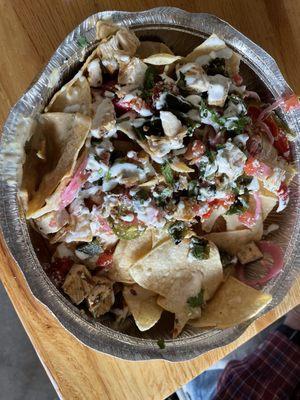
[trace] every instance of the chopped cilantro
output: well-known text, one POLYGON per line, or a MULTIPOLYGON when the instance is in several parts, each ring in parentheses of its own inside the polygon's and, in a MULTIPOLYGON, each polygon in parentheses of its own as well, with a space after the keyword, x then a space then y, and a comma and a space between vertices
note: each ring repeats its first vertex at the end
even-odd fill
POLYGON ((228 76, 225 70, 225 59, 218 58, 214 58, 216 59, 210 61, 209 64, 203 66, 203 68, 205 71, 207 75, 212 76, 219 74, 223 75, 224 76, 228 76))
POLYGON ((83 48, 89 44, 89 43, 85 36, 81 36, 77 39, 77 43, 79 47, 83 48))
POLYGON ((84 243, 77 246, 76 250, 85 254, 89 256, 93 256, 98 254, 102 252, 102 247, 97 239, 94 239, 92 242, 88 243, 84 243))
POLYGON ((215 161, 216 157, 216 152, 208 149, 205 154, 206 154, 206 155, 208 158, 211 164, 212 163, 215 161))
POLYGON ((188 298, 187 303, 191 308, 194 308, 202 306, 204 303, 204 289, 201 289, 197 296, 193 296, 188 298))
POLYGON ((105 181, 108 181, 112 179, 112 175, 111 175, 110 171, 107 171, 107 172, 104 178, 105 181))
POLYGON ((248 185, 250 185, 253 179, 253 177, 252 176, 248 176, 244 174, 240 176, 239 176, 236 181, 237 186, 244 189, 247 188, 248 185))
POLYGON ((199 122, 191 120, 192 119, 186 119, 185 121, 185 125, 186 123, 188 129, 187 130, 187 136, 193 136, 195 130, 201 126, 201 124, 199 122))
POLYGON ((148 100, 152 95, 152 90, 155 84, 155 78, 156 78, 158 74, 154 66, 150 65, 147 69, 145 73, 143 88, 143 90, 141 96, 144 100, 148 100))
POLYGON ((197 196, 199 192, 198 181, 194 180, 191 180, 188 184, 188 197, 195 197, 197 196))
POLYGON ((238 133, 242 133, 247 125, 251 122, 251 121, 250 117, 242 115, 243 116, 239 116, 238 119, 231 121, 229 121, 226 125, 226 129, 230 131, 234 131, 238 133))
POLYGON ((165 343, 164 339, 158 339, 157 341, 157 345, 158 345, 160 349, 165 349, 166 346, 165 343))
POLYGON ((203 238, 199 238, 195 236, 193 236, 190 241, 190 251, 193 257, 199 260, 203 260, 209 258, 210 249, 208 240, 207 240, 203 238))
POLYGON ((242 195, 244 196, 239 196, 236 200, 230 207, 226 213, 228 215, 232 215, 236 214, 240 215, 244 213, 249 207, 249 200, 247 195, 242 195))
POLYGON ((134 200, 138 200, 141 201, 141 200, 143 201, 148 199, 149 197, 149 193, 146 189, 142 188, 138 190, 133 197, 134 200))
POLYGON ((169 162, 165 162, 161 167, 161 171, 167 183, 171 185, 174 183, 174 178, 173 171, 170 166, 170 164, 169 162))
POLYGON ((164 188, 155 198, 156 203, 160 206, 164 206, 165 205, 168 198, 172 197, 173 191, 169 188, 164 188))
POLYGON ((176 245, 180 243, 184 237, 185 236, 186 228, 187 228, 185 223, 182 221, 176 221, 169 226, 168 231, 169 235, 171 236, 173 240, 176 245))
POLYGON ((179 77, 179 78, 176 83, 178 88, 179 88, 181 94, 184 95, 184 96, 189 94, 189 91, 188 93, 185 77, 185 76, 180 70, 179 77))

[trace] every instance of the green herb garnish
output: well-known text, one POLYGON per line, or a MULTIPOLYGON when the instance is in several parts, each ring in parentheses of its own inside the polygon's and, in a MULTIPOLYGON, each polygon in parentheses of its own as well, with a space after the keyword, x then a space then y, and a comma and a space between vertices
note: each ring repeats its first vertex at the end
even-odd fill
POLYGON ((234 257, 225 251, 221 250, 220 251, 220 257, 223 268, 225 268, 233 263, 234 257))
POLYGON ((238 119, 232 121, 228 121, 228 123, 226 123, 226 129, 230 131, 234 131, 238 133, 242 133, 247 125, 251 122, 251 119, 247 116, 241 115, 243 116, 239 116, 238 119))
POLYGON ((199 260, 209 259, 210 248, 208 240, 207 240, 203 238, 199 238, 195 236, 193 236, 190 241, 190 246, 189 244, 190 252, 193 257, 199 260))
POLYGON ((152 90, 155 84, 155 78, 156 78, 158 74, 154 66, 150 65, 147 69, 145 73, 143 88, 143 90, 141 96, 142 99, 147 100, 152 96, 152 90))
POLYGON ((187 187, 188 193, 188 197, 196 197, 199 193, 198 181, 196 180, 191 180, 188 184, 188 189, 187 187))
POLYGON ((216 152, 208 149, 205 154, 208 158, 211 164, 212 163, 215 161, 216 157, 216 152))
POLYGON ((192 119, 186 119, 185 123, 187 126, 188 127, 187 132, 187 136, 193 136, 195 130, 201 126, 201 124, 199 122, 191 120, 192 119))
POLYGON ((107 171, 107 172, 104 178, 105 181, 108 181, 112 179, 112 175, 111 175, 110 171, 107 171))
POLYGON ((169 226, 168 231, 169 234, 173 240, 176 245, 180 243, 184 237, 186 232, 187 227, 185 223, 182 221, 176 221, 169 226))
POLYGON ((119 239, 130 240, 134 239, 138 237, 145 231, 146 227, 144 224, 136 223, 130 223, 120 220, 114 219, 110 217, 109 216, 108 221, 113 231, 119 239))
POLYGON ((242 195, 244 196, 239 196, 226 212, 227 215, 232 215, 236 214, 240 215, 244 213, 249 207, 249 196, 247 195, 242 195))
POLYGON ((188 95, 188 93, 186 83, 185 76, 180 70, 179 77, 179 78, 177 82, 176 81, 177 86, 182 94, 184 95, 188 95))
POLYGON ((171 186, 174 182, 174 177, 173 170, 172 170, 169 162, 165 162, 161 167, 161 171, 165 179, 166 183, 170 184, 171 186))
POLYGON ((187 303, 191 308, 194 308, 202 306, 204 303, 204 289, 201 289, 197 296, 193 296, 188 298, 187 303))
POLYGON ((160 349, 165 349, 166 346, 165 343, 164 339, 158 339, 157 341, 157 345, 158 345, 160 349))
POLYGON ((160 192, 156 198, 155 196, 155 199, 156 203, 160 206, 164 206, 166 203, 167 199, 172 197, 173 191, 169 188, 164 188, 161 193, 160 192))
POLYGON ((225 69, 225 59, 218 58, 214 58, 216 59, 210 61, 209 64, 203 66, 203 68, 205 71, 207 75, 212 76, 219 74, 223 75, 224 76, 228 76, 225 69))
POLYGON ((77 43, 79 47, 83 48, 89 44, 89 43, 85 36, 81 36, 77 39, 77 43))

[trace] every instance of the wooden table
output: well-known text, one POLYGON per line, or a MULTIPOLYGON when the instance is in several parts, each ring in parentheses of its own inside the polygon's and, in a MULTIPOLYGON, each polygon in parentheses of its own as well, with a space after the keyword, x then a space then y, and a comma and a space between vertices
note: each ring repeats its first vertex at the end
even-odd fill
MULTIPOLYGON (((142 1, 64 0, 0 0, 0 105, 0 122, 4 121, 10 108, 44 65, 63 38, 78 24, 88 16, 99 11, 114 9, 125 10, 140 10, 162 5, 181 7, 193 12, 208 12, 223 18, 264 48, 276 59, 284 75, 295 91, 300 92, 300 76, 299 72, 300 58, 300 1, 290 0, 233 0, 172 1, 146 0, 142 1)), ((209 352, 191 361, 173 364, 164 361, 134 362, 123 361, 91 350, 79 342, 62 328, 59 323, 30 293, 22 275, 14 262, 8 255, 4 244, 0 242, 0 277, 21 320, 37 352, 58 392, 64 399, 162 399, 259 332, 293 307, 299 303, 300 281, 299 278, 281 304, 251 325, 239 339, 229 345, 209 352)))

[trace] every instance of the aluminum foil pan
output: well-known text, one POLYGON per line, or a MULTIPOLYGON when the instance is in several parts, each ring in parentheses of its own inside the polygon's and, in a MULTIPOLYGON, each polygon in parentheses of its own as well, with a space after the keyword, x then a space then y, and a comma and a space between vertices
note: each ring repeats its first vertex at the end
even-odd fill
MULTIPOLYGON (((172 341, 169 335, 170 329, 167 320, 146 333, 141 333, 130 323, 117 332, 109 320, 93 321, 69 302, 54 286, 46 275, 42 267, 43 257, 39 250, 42 246, 41 242, 37 243, 31 236, 19 205, 17 195, 23 158, 23 150, 29 125, 34 117, 41 112, 55 91, 72 76, 95 46, 95 24, 98 19, 111 18, 115 23, 128 26, 142 39, 163 41, 177 54, 186 54, 213 32, 224 38, 228 45, 243 56, 242 73, 249 88, 258 91, 264 100, 271 101, 283 95, 292 93, 274 61, 267 53, 225 22, 210 14, 191 14, 175 8, 168 7, 133 13, 110 11, 96 14, 88 18, 69 34, 55 52, 45 69, 12 109, 3 129, 0 154, 0 220, 2 231, 8 247, 23 273, 34 296, 46 306, 67 330, 83 343, 94 349, 115 356, 130 360, 164 359, 172 361, 180 361, 190 359, 216 347, 225 345, 239 337, 253 320, 222 331, 217 329, 206 331, 188 327, 178 339, 172 341), (84 51, 78 46, 77 41, 83 34, 91 44, 84 51), (162 351, 157 344, 158 338, 165 338, 166 348, 162 351)), ((280 228, 272 239, 283 247, 285 266, 280 276, 270 282, 264 289, 273 295, 273 300, 263 312, 267 312, 282 301, 299 270, 300 252, 297 248, 300 224, 299 213, 299 176, 297 175, 291 187, 291 199, 288 207, 282 215, 278 214, 271 216, 270 222, 277 222, 280 228)), ((289 127, 299 135, 300 129, 300 110, 294 110, 286 115, 282 115, 289 127)), ((296 165, 299 171, 299 139, 294 144, 293 152, 296 165)))

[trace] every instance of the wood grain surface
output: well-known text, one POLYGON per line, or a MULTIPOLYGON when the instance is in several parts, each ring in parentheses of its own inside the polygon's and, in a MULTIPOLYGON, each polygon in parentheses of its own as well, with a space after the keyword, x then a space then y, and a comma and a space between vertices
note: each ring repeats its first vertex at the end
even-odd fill
MULTIPOLYGON (((295 91, 300 92, 300 76, 298 67, 300 63, 300 0, 236 0, 166 1, 146 0, 142 1, 50 0, 0 0, 0 123, 2 124, 10 108, 34 78, 66 35, 87 16, 102 10, 141 10, 158 6, 174 6, 193 12, 208 12, 223 18, 264 48, 275 58, 287 80, 295 91)), ((213 350, 189 362, 169 363, 164 361, 130 362, 121 360, 99 353, 87 348, 64 330, 56 319, 30 293, 22 275, 14 261, 10 258, 4 243, 0 241, 0 277, 33 344, 60 396, 65 399, 118 399, 162 399, 257 333, 299 303, 300 281, 299 278, 281 304, 251 325, 239 339, 227 346, 213 350)))

